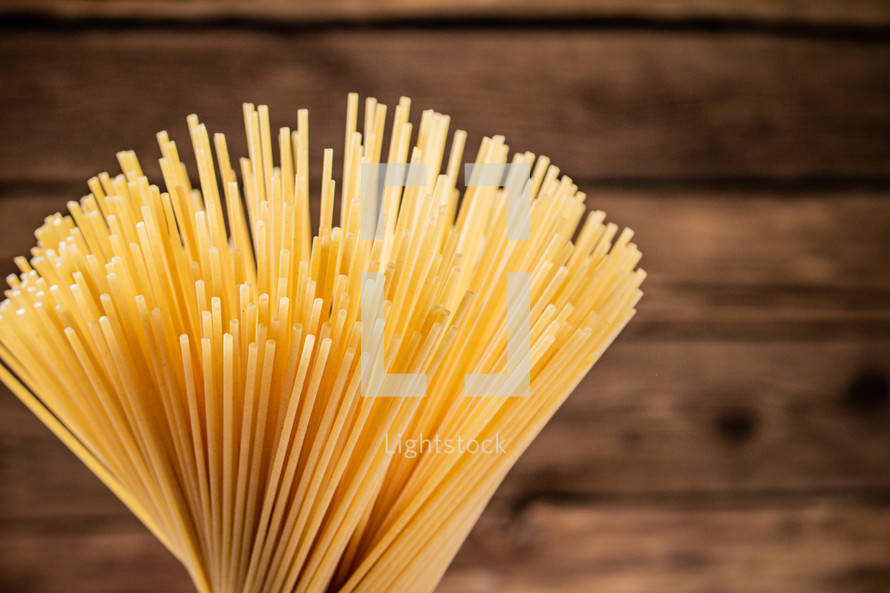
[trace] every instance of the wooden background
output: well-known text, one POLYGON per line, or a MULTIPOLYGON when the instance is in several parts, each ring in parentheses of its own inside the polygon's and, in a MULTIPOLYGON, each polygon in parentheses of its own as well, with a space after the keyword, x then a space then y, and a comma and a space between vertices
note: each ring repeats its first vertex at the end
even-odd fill
MULTIPOLYGON (((0 273, 11 273, 13 256, 26 253, 44 216, 86 192, 85 179, 101 170, 116 170, 115 151, 134 147, 151 175, 156 173, 154 133, 163 128, 187 144, 185 116, 195 110, 213 131, 226 131, 234 153, 243 154, 240 102, 269 103, 275 125, 294 124, 298 107, 311 108, 313 146, 341 148, 345 95, 350 89, 394 105, 402 93, 414 99, 414 114, 429 106, 450 114, 475 147, 483 134, 504 133, 513 148, 547 154, 618 224, 635 228, 649 276, 639 314, 509 476, 442 583, 440 592, 885 593, 890 590, 890 89, 890 4, 884 0, 580 0, 536 1, 358 0, 161 0, 0 0, 0 273)), ((191 592, 186 573, 111 494, 6 391, 0 395, 0 592, 191 592)))

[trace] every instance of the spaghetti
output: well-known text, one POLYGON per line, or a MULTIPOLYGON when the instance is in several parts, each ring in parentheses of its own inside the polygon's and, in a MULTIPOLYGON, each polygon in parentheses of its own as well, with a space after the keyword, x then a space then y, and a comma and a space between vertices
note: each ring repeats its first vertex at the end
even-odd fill
MULTIPOLYGON (((185 566, 202 593, 432 591, 510 467, 632 316, 644 276, 630 232, 605 223, 602 211, 586 214, 585 195, 546 158, 522 152, 508 161, 528 175, 508 177, 503 183, 457 187, 467 134, 456 131, 445 159, 449 117, 425 110, 415 134, 409 119, 410 100, 402 98, 393 115, 387 156, 382 156, 387 107, 369 98, 364 105, 363 130, 358 130, 359 98, 351 93, 348 103, 338 227, 334 223, 333 151, 325 149, 317 235, 310 225, 308 112, 300 110, 297 130, 283 129, 273 138, 267 107, 243 106, 249 157, 239 160, 240 183, 222 134, 211 137, 195 115, 188 118, 199 183, 193 187, 175 142, 158 133, 165 190, 148 183, 133 152, 118 153, 122 174, 89 179, 89 194, 44 221, 30 259, 20 258, 0 310, 0 379, 119 497, 185 566), (362 233, 367 173, 381 162, 416 167, 382 188, 380 216, 371 220, 372 237, 362 233), (527 200, 527 233, 521 240, 512 236, 510 194, 527 200), (522 364, 511 365, 511 327, 525 327, 522 364), (525 293, 509 290, 514 273, 527 280, 525 293), (390 376, 412 396, 386 391, 390 376), (468 393, 469 377, 474 377, 478 393, 468 393)), ((475 164, 507 164, 509 150, 501 136, 482 141, 475 164)))

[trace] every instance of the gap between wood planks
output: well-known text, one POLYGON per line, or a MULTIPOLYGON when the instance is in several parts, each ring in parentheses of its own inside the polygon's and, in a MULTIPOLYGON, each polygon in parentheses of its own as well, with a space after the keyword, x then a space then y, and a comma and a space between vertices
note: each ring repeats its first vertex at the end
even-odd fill
POLYGON ((66 0, 3 0, 0 4, 0 15, 45 25, 101 23, 106 21, 127 22, 131 25, 238 26, 260 27, 343 26, 486 26, 491 24, 542 27, 567 26, 600 27, 700 27, 708 29, 746 27, 783 30, 783 34, 844 29, 873 29, 890 23, 890 9, 879 0, 812 0, 804 4, 790 0, 748 0, 741 2, 682 0, 667 3, 650 0, 557 0, 544 3, 531 0, 494 0, 480 4, 471 0, 386 0, 370 3, 347 0, 307 0, 297 3, 284 0, 260 0, 246 5, 235 0, 197 0, 186 3, 162 0, 148 4, 131 0, 66 0))
POLYGON ((118 30, 179 32, 217 30, 264 32, 274 34, 294 34, 333 31, 368 30, 396 31, 417 30, 457 31, 476 30, 536 31, 549 30, 602 32, 627 31, 671 32, 708 35, 744 33, 776 37, 818 40, 847 41, 866 44, 890 42, 890 22, 814 22, 790 16, 780 20, 761 20, 754 18, 725 18, 706 16, 663 18, 630 15, 598 16, 564 16, 447 14, 438 16, 374 17, 362 19, 311 18, 303 20, 281 20, 271 16, 253 15, 214 15, 199 17, 144 16, 86 16, 70 17, 49 13, 34 12, 26 8, 19 11, 0 12, 0 30, 28 31, 79 32, 118 30))

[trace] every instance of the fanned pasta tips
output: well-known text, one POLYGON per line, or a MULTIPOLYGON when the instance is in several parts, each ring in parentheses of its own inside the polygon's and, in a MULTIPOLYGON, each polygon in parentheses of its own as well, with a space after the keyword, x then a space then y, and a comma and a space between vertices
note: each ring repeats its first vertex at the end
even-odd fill
POLYGON ((0 379, 117 495, 187 568, 198 590, 207 593, 432 591, 491 496, 518 457, 633 315, 644 276, 630 231, 619 232, 600 211, 585 215, 585 195, 546 158, 523 152, 512 157, 503 137, 484 138, 461 183, 466 133, 449 134, 450 118, 427 109, 416 126, 411 123, 411 101, 402 97, 388 125, 386 105, 348 97, 342 177, 333 179, 334 151, 324 150, 321 187, 310 188, 308 114, 301 109, 295 129, 271 130, 266 106, 244 105, 248 156, 233 162, 222 134, 212 136, 194 114, 187 119, 196 170, 192 185, 181 148, 163 132, 158 135, 163 185, 150 185, 132 151, 118 153, 121 175, 102 174, 88 181, 90 193, 41 225, 30 261, 20 257, 0 309, 0 379), (311 232, 309 199, 321 205, 316 235, 311 232))

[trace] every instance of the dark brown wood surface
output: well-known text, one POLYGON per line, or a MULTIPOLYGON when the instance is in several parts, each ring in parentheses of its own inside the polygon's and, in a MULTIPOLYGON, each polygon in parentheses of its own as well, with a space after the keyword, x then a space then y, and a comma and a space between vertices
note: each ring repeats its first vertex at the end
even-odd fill
MULTIPOLYGON (((617 223, 635 228, 649 276, 639 314, 515 467, 442 583, 441 592, 825 592, 886 593, 890 588, 890 220, 890 12, 882 1, 589 2, 451 3, 432 0, 233 3, 226 0, 146 3, 124 0, 22 3, 0 2, 0 126, 0 274, 12 273, 11 257, 27 253, 41 219, 86 192, 85 179, 101 170, 115 171, 114 152, 134 147, 151 176, 157 171, 154 132, 166 128, 187 147, 184 117, 194 110, 213 131, 226 131, 233 154, 243 154, 240 102, 269 103, 275 126, 293 123, 298 108, 310 107, 313 151, 341 146, 346 91, 354 90, 394 104, 400 94, 413 97, 415 113, 430 106, 451 115, 453 126, 469 130, 471 147, 485 134, 504 133, 513 148, 547 154, 617 223)), ((0 393, 0 592, 190 592, 187 574, 110 493, 7 392, 0 393)))

